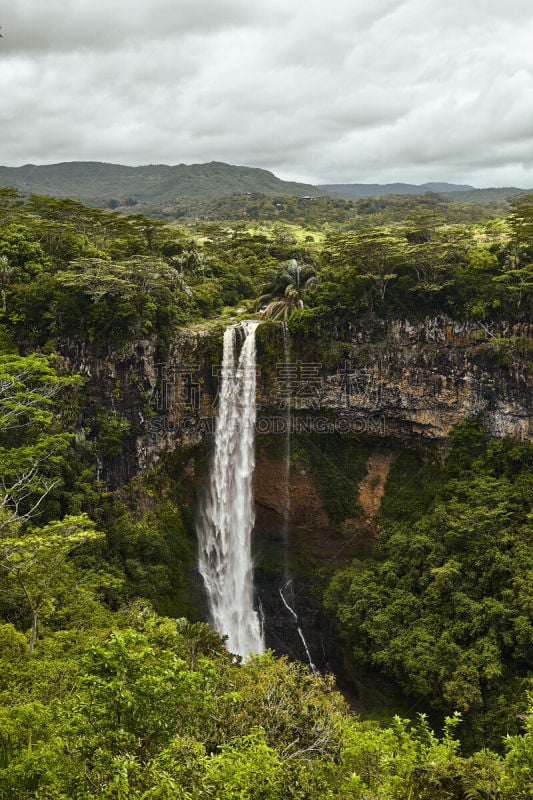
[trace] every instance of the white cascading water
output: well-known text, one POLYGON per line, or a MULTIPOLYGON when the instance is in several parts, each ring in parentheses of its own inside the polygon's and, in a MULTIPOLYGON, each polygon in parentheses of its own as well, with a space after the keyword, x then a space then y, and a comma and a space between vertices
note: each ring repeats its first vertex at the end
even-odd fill
MULTIPOLYGON (((286 425, 285 438, 285 468, 284 485, 281 495, 283 502, 283 517, 282 530, 284 555, 283 568, 283 587, 279 587, 279 593, 284 606, 291 616, 296 626, 297 632, 305 651, 311 670, 316 673, 316 668, 313 662, 309 648, 302 629, 299 624, 299 619, 294 607, 290 605, 286 596, 287 592, 293 603, 293 584, 289 568, 289 531, 290 509, 290 483, 291 473, 290 469, 291 453, 291 427, 292 421, 291 394, 290 389, 284 398, 285 404, 285 421, 286 425)), ((284 362, 287 367, 291 363, 290 334, 287 324, 283 322, 284 362)))
POLYGON ((255 462, 256 380, 255 333, 258 323, 250 322, 242 324, 246 335, 236 364, 237 330, 233 325, 224 332, 223 359, 218 414, 215 431, 215 449, 211 467, 209 489, 198 519, 199 567, 206 589, 212 626, 220 634, 228 637, 226 645, 229 651, 246 658, 251 653, 261 653, 264 649, 262 628, 253 603, 253 564, 251 550, 251 536, 254 520, 252 479, 255 462))
MULTIPOLYGON (((290 384, 288 384, 286 393, 283 399, 285 404, 285 422, 284 473, 284 483, 280 491, 283 507, 282 527, 283 547, 283 584, 288 586, 290 582, 289 563, 289 531, 290 509, 290 488, 291 472, 290 468, 291 454, 291 425, 292 421, 291 394, 290 384)), ((282 326, 284 349, 284 364, 287 371, 291 362, 290 345, 290 334, 287 324, 283 321, 282 326)))
MULTIPOLYGON (((284 596, 282 588, 280 588, 279 593, 282 600, 283 604, 292 617, 296 625, 297 631, 302 643, 311 669, 313 673, 317 672, 316 668, 312 660, 311 654, 302 630, 299 624, 298 616, 294 609, 289 604, 284 596)), ((285 590, 290 589, 292 590, 292 582, 291 578, 285 586, 285 590)))

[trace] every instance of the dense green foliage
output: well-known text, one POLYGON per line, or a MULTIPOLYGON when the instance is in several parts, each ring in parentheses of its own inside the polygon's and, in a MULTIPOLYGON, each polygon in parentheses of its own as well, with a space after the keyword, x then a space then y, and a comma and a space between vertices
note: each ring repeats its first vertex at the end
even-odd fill
POLYGON ((34 196, 24 200, 12 190, 3 190, 0 199, 0 314, 19 343, 53 349, 56 337, 79 338, 101 349, 117 348, 137 338, 155 335, 163 352, 175 327, 220 314, 226 307, 249 306, 274 283, 277 275, 287 273, 294 258, 316 277, 293 324, 305 335, 323 325, 334 314, 339 319, 365 315, 419 318, 430 313, 478 320, 481 328, 499 319, 514 321, 527 319, 531 304, 532 280, 531 200, 526 196, 517 202, 507 221, 493 221, 483 225, 450 225, 434 207, 425 208, 419 197, 409 213, 400 207, 401 222, 337 228, 318 222, 317 235, 300 236, 304 228, 276 227, 254 230, 241 225, 205 223, 190 227, 168 226, 137 213, 126 217, 82 206, 79 202, 34 196))
POLYGON ((0 798, 7 800, 94 798, 193 800, 266 800, 307 799, 432 800, 486 798, 502 800, 526 800, 531 787, 533 731, 508 739, 504 758, 485 750, 464 758, 453 735, 459 717, 449 717, 441 740, 432 733, 423 714, 414 725, 397 717, 388 729, 353 718, 329 679, 313 675, 303 666, 275 659, 269 654, 237 664, 205 625, 155 617, 147 607, 138 605, 112 617, 101 612, 98 627, 66 630, 47 636, 31 659, 25 651, 25 638, 11 625, 0 626, 1 661, 0 684, 0 798))
MULTIPOLYGON (((505 214, 509 208, 509 203, 504 195, 495 197, 492 203, 490 196, 484 204, 476 203, 476 196, 469 198, 470 202, 462 202, 462 193, 453 200, 447 195, 428 194, 422 195, 384 195, 359 199, 339 196, 325 197, 299 197, 282 195, 273 197, 264 194, 250 193, 232 195, 193 206, 185 205, 174 210, 174 214, 180 218, 238 221, 246 220, 248 225, 260 222, 273 224, 290 223, 306 227, 310 242, 315 238, 322 227, 338 227, 348 230, 353 230, 370 224, 379 225, 401 222, 409 214, 433 213, 439 215, 445 223, 483 223, 493 217, 505 214)), ((172 213, 167 209, 167 217, 172 213)))
MULTIPOLYGON (((142 488, 135 485, 113 496, 96 481, 96 456, 98 451, 110 453, 109 429, 100 427, 96 444, 67 432, 82 403, 78 376, 59 376, 51 364, 51 357, 39 355, 21 356, 7 353, 0 357, 0 455, 2 468, 0 504, 0 610, 7 618, 32 627, 32 648, 37 636, 38 621, 53 627, 58 608, 81 579, 72 559, 75 550, 84 570, 83 584, 98 586, 112 605, 140 596, 153 600, 159 611, 195 615, 186 575, 193 560, 190 537, 178 508, 168 503, 155 503, 150 474, 145 476, 142 488), (96 533, 88 513, 108 535, 96 533), (87 544, 97 541, 98 548, 88 550, 87 544)), ((163 489, 165 480, 177 501, 180 497, 180 487, 167 476, 158 476, 155 492, 163 489)))
POLYGON ((154 335, 164 351, 176 326, 215 315, 226 306, 233 306, 247 299, 252 302, 259 293, 262 284, 293 255, 293 251, 280 243, 241 231, 221 230, 208 237, 196 237, 186 229, 168 226, 139 214, 122 217, 117 214, 89 208, 73 200, 57 200, 35 196, 25 200, 12 190, 2 190, 0 198, 0 284, 2 303, 0 314, 18 343, 51 348, 56 337, 78 338, 99 349, 117 348, 134 339, 154 335))
POLYGON ((424 469, 414 476, 413 495, 404 492, 398 505, 385 502, 382 514, 382 530, 370 558, 356 561, 334 578, 329 591, 329 602, 336 611, 355 669, 373 667, 412 700, 443 714, 458 710, 464 715, 466 739, 472 744, 497 746, 499 732, 518 730, 522 691, 530 684, 533 648, 532 603, 533 554, 531 549, 532 447, 509 440, 489 441, 475 423, 466 423, 455 430, 450 453, 440 480, 425 487, 425 495, 418 499, 415 484, 424 487, 424 469))
POLYGON ((401 316, 413 319, 442 312, 456 319, 474 319, 485 325, 500 318, 510 320, 527 319, 531 307, 533 280, 532 266, 533 244, 530 227, 532 208, 531 195, 515 203, 513 211, 506 222, 491 222, 484 226, 444 225, 434 213, 428 213, 406 218, 400 227, 369 228, 353 233, 333 233, 326 238, 321 257, 322 266, 320 283, 310 295, 308 305, 315 307, 310 312, 309 321, 330 314, 333 307, 338 315, 353 316, 354 312, 375 314, 379 317, 401 316))

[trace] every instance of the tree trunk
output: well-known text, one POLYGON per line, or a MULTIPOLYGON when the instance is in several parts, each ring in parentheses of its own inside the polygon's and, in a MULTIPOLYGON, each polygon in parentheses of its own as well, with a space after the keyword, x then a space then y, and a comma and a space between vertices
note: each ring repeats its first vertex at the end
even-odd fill
POLYGON ((33 653, 33 652, 37 636, 37 630, 38 610, 33 609, 32 612, 32 627, 29 647, 29 651, 30 657, 33 653))

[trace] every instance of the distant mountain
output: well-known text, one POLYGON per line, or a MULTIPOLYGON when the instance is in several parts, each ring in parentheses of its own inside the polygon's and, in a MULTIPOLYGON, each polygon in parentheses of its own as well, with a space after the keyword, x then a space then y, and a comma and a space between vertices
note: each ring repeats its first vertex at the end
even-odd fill
POLYGON ((482 204, 496 203, 504 201, 511 202, 524 194, 531 192, 533 190, 522 189, 515 187, 492 187, 494 188, 476 189, 458 192, 454 191, 447 192, 447 196, 453 200, 458 200, 462 202, 472 202, 482 204))
POLYGON ((302 196, 318 194, 316 187, 300 183, 283 181, 267 170, 257 168, 234 166, 219 162, 189 165, 151 165, 135 167, 99 162, 65 162, 57 164, 36 166, 31 164, 16 168, 0 167, 0 186, 14 187, 22 192, 72 198, 103 206, 113 199, 120 204, 127 200, 135 200, 141 203, 157 205, 182 205, 186 203, 208 201, 236 193, 258 193, 277 196, 281 195, 302 196))
POLYGON ((235 195, 265 195, 273 197, 291 196, 300 198, 329 197, 336 199, 354 200, 383 195, 423 195, 429 192, 442 195, 446 198, 485 205, 502 201, 509 202, 525 191, 512 187, 476 190, 473 186, 434 182, 418 185, 403 183, 379 184, 329 184, 316 186, 282 180, 267 170, 218 162, 188 165, 182 164, 172 166, 162 164, 133 167, 109 163, 74 161, 48 165, 27 165, 15 168, 0 166, 0 186, 13 187, 26 194, 38 194, 73 198, 97 206, 118 206, 139 204, 139 208, 147 213, 166 213, 166 209, 185 208, 235 195))
POLYGON ((469 191, 474 190, 475 187, 468 185, 459 185, 442 182, 431 182, 418 185, 403 183, 379 184, 366 184, 362 183, 350 184, 333 184, 319 185, 317 188, 324 192, 339 195, 346 199, 362 198, 380 195, 395 194, 407 194, 422 195, 428 192, 443 194, 444 193, 469 191))

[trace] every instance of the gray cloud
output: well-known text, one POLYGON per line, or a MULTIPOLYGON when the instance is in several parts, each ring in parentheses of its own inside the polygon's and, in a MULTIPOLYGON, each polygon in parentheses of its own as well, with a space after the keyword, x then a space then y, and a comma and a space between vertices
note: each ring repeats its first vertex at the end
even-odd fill
POLYGON ((82 48, 95 51, 115 49, 129 43, 139 44, 148 39, 156 41, 196 33, 203 35, 216 31, 253 22, 255 16, 251 5, 244 0, 160 0, 149 1, 111 0, 49 0, 45 3, 34 0, 21 0, 17 7, 5 9, 2 14, 4 28, 10 30, 10 36, 6 38, 5 49, 11 51, 22 50, 27 53, 71 51, 82 48))
POLYGON ((103 160, 134 164, 162 162, 172 163, 217 160, 266 167, 285 177, 319 182, 448 180, 486 185, 533 185, 533 11, 528 0, 447 0, 330 0, 327 4, 314 0, 62 0, 21 0, 15 8, 0 6, 0 20, 5 38, 0 41, 0 122, 2 126, 1 164, 48 163, 60 160, 103 160))

